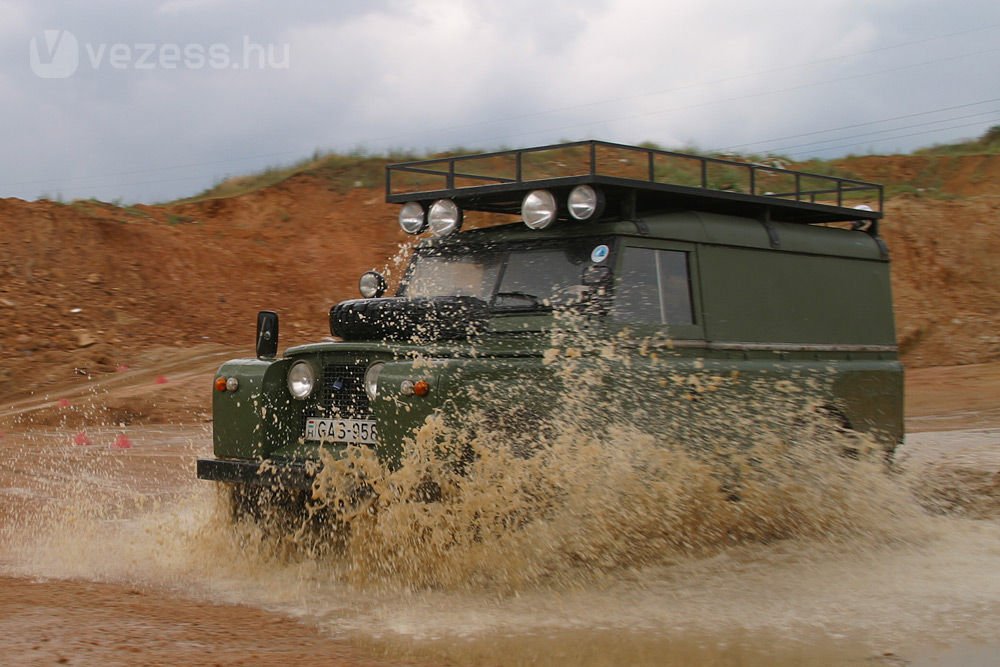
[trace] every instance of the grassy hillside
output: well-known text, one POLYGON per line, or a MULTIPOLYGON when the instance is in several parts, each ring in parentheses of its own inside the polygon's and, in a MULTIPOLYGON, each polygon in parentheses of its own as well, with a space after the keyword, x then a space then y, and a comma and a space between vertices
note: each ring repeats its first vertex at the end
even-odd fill
POLYGON ((995 125, 990 128, 978 139, 950 144, 935 145, 929 148, 916 151, 917 155, 972 155, 995 154, 1000 153, 1000 125, 995 125))
MULTIPOLYGON (((900 156, 853 156, 831 160, 814 160, 795 162, 786 156, 774 155, 716 153, 707 155, 736 161, 794 168, 819 174, 874 180, 885 184, 887 196, 911 194, 937 198, 947 198, 968 194, 968 187, 948 187, 956 177, 967 179, 971 185, 986 181, 993 175, 995 160, 984 160, 968 174, 963 162, 955 158, 1000 155, 1000 126, 994 126, 977 139, 950 144, 937 145, 900 156), (886 169, 871 171, 871 159, 890 157, 909 160, 907 169, 897 170, 886 169)), ((379 188, 384 182, 385 165, 396 162, 477 153, 477 149, 461 148, 433 155, 396 152, 385 155, 375 155, 360 151, 346 153, 320 152, 290 165, 270 167, 259 172, 227 178, 202 192, 173 203, 191 203, 209 199, 239 196, 269 187, 299 175, 308 175, 321 180, 333 191, 343 193, 353 188, 379 188)), ((665 160, 657 165, 657 177, 677 183, 697 184, 701 180, 696 165, 679 160, 665 160)), ((710 185, 723 189, 741 189, 744 178, 740 171, 720 166, 709 174, 710 185)), ((704 154, 696 148, 687 147, 676 150, 687 153, 704 154)), ((670 150, 651 142, 643 142, 642 147, 670 150)), ((622 155, 622 170, 629 171, 628 155, 622 155)), ((631 165, 641 169, 645 165, 631 165)))
POLYGON ((384 156, 374 156, 358 151, 345 154, 316 152, 310 157, 286 166, 274 166, 259 172, 224 179, 215 185, 191 197, 185 198, 173 203, 188 203, 217 198, 234 197, 266 188, 300 174, 312 174, 328 182, 338 193, 357 187, 379 187, 384 181, 384 169, 386 164, 422 158, 409 154, 394 153, 384 156))

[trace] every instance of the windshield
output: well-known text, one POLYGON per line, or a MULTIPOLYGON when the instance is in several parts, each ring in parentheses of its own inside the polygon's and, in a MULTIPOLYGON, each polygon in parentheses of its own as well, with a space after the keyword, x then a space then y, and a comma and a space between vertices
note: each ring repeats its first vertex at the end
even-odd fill
POLYGON ((579 252, 574 248, 550 246, 538 248, 507 248, 492 250, 473 250, 466 248, 451 248, 437 251, 433 254, 418 253, 413 260, 407 280, 400 294, 408 297, 467 296, 479 298, 500 309, 537 309, 577 300, 584 289, 582 282, 583 271, 588 265, 588 254, 579 252))
POLYGON ((405 289, 405 295, 412 298, 442 296, 471 296, 487 301, 491 299, 499 271, 500 265, 499 256, 418 256, 414 259, 405 289))

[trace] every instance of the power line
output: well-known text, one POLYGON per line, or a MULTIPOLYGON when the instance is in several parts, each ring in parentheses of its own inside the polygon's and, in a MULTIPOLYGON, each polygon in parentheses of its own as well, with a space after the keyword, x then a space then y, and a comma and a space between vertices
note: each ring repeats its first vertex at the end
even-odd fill
MULTIPOLYGON (((983 121, 972 123, 968 123, 941 128, 922 132, 918 132, 888 137, 878 140, 878 142, 888 141, 939 132, 950 130, 976 126, 982 127, 983 121)), ((841 145, 819 149, 815 151, 802 151, 791 157, 798 159, 807 155, 812 154, 845 149, 867 144, 868 142, 858 142, 854 143, 841 145)), ((989 122, 1000 122, 1000 117, 987 121, 989 122)))
MULTIPOLYGON (((943 39, 996 29, 1000 24, 991 25, 939 35, 858 52, 813 60, 802 63, 755 71, 704 81, 685 84, 671 88, 628 96, 623 96, 596 101, 494 119, 473 122, 430 129, 425 131, 432 133, 443 133, 487 125, 494 125, 511 121, 521 120, 614 103, 618 103, 679 92, 696 88, 711 86, 751 77, 804 68, 836 61, 898 49, 943 39)), ((377 143, 403 138, 403 135, 392 135, 375 139, 370 142, 377 143)))
MULTIPOLYGON (((92 186, 82 186, 59 191, 61 193, 67 191, 71 192, 82 190, 106 189, 180 181, 195 180, 201 177, 183 177, 171 179, 131 182, 119 184, 111 184, 92 186)), ((886 137, 877 141, 887 141, 949 130, 982 125, 982 121, 977 122, 960 124, 926 131, 886 137)), ((833 147, 822 148, 815 151, 802 151, 797 154, 796 159, 809 153, 823 152, 863 145, 869 142, 859 142, 833 147)), ((907 129, 924 125, 918 124, 913 126, 907 126, 891 130, 907 129)), ((1000 122, 1000 117, 987 121, 990 122, 1000 122)), ((988 113, 1000 113, 1000 111, 994 111, 988 113)), ((948 120, 958 120, 954 118, 948 120)))
POLYGON ((928 115, 996 102, 1000 102, 999 98, 985 100, 902 115, 832 128, 807 132, 762 140, 730 145, 722 148, 710 149, 714 152, 725 152, 756 145, 815 135, 867 126, 897 120, 928 115))
MULTIPOLYGON (((531 113, 435 129, 430 132, 448 132, 471 127, 488 125, 620 102, 666 94, 692 88, 714 85, 744 78, 809 67, 848 58, 888 51, 948 38, 996 29, 1000 23, 895 44, 865 51, 831 57, 689 84, 669 89, 538 111, 531 113)), ((613 118, 522 133, 516 136, 525 136, 562 131, 649 116, 790 92, 828 84, 889 73, 995 52, 999 49, 986 50, 920 62, 887 69, 833 78, 782 88, 613 118)), ((64 179, 46 179, 5 183, 2 187, 51 184, 86 181, 181 169, 186 169, 302 154, 296 151, 284 151, 236 158, 139 169, 64 179)), ((117 184, 70 187, 70 191, 91 188, 105 188, 195 180, 203 177, 186 177, 117 184)), ((986 101, 942 108, 941 111, 990 102, 998 100, 986 101)), ((780 138, 776 140, 819 134, 833 130, 826 130, 780 138)), ((893 120, 886 119, 840 128, 844 129, 893 120)), ((895 117, 897 119, 934 113, 929 111, 895 117)), ((739 147, 764 143, 772 139, 734 146, 739 147)), ((375 144, 395 137, 384 137, 372 140, 375 144)))
POLYGON ((967 119, 975 117, 1000 113, 997 109, 978 113, 946 118, 890 128, 864 133, 838 137, 799 144, 767 149, 765 152, 772 153, 779 153, 818 146, 822 144, 854 139, 921 127, 967 119))
MULTIPOLYGON (((836 83, 902 71, 991 53, 1000 52, 1000 49, 995 48, 925 61, 882 70, 871 71, 787 87, 723 98, 692 104, 662 109, 564 126, 546 128, 517 134, 516 136, 529 136, 563 131, 604 124, 616 121, 630 120, 680 111, 707 107, 725 103, 736 102, 817 87, 831 83, 836 83)), ((493 141, 500 139, 495 137, 493 141)))

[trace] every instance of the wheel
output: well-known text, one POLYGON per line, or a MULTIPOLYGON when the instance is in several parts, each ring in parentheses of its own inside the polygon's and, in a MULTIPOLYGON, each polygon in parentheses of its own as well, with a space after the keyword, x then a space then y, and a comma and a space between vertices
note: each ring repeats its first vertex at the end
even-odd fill
POLYGON ((277 528, 293 528, 309 515, 306 505, 307 497, 304 491, 293 491, 246 484, 233 484, 228 486, 230 516, 235 521, 251 521, 263 525, 272 525, 277 528))
POLYGON ((251 523, 259 530, 262 539, 276 541, 315 556, 333 549, 342 549, 349 534, 349 526, 338 513, 328 508, 317 508, 311 501, 310 491, 279 489, 255 485, 232 484, 227 489, 230 517, 234 524, 251 523))

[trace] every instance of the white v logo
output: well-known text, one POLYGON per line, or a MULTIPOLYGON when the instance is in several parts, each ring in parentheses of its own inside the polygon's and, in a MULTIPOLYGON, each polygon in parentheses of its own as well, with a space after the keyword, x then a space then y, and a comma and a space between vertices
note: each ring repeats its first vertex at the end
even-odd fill
POLYGON ((41 78, 66 78, 73 75, 79 66, 79 45, 75 36, 70 31, 59 29, 49 29, 44 31, 40 38, 35 36, 30 40, 29 49, 30 66, 33 72, 41 78))

